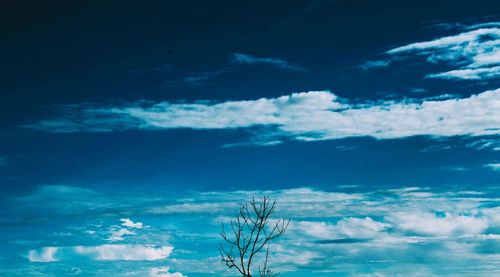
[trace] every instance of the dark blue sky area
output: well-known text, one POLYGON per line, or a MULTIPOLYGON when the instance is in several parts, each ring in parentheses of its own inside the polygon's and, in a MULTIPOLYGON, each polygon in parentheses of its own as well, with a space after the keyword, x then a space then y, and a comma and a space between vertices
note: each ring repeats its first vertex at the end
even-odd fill
POLYGON ((83 4, 57 0, 50 3, 17 1, 3 8, 1 17, 0 114, 0 154, 3 158, 1 185, 4 193, 23 191, 36 185, 58 183, 95 186, 108 183, 123 186, 176 186, 195 189, 306 186, 362 185, 366 186, 488 184, 498 181, 497 174, 482 166, 498 157, 497 152, 466 147, 474 140, 466 137, 447 138, 440 141, 424 137, 384 140, 357 138, 318 142, 292 142, 268 147, 248 146, 224 148, 223 145, 242 141, 253 131, 240 129, 201 131, 184 130, 126 131, 114 133, 80 133, 60 134, 46 133, 20 127, 60 114, 60 105, 90 103, 116 104, 139 100, 161 101, 234 100, 252 100, 264 97, 270 98, 301 91, 326 90, 352 101, 390 99, 421 98, 449 93, 466 97, 495 87, 497 81, 477 82, 424 79, 422 72, 437 71, 448 66, 409 59, 374 71, 360 69, 359 64, 384 57, 384 52, 395 47, 457 32, 453 24, 469 25, 494 21, 500 8, 497 1, 484 1, 472 6, 466 1, 278 1, 247 4, 231 1, 169 3, 165 1, 153 1, 146 5, 131 1, 87 1, 83 4), (300 66, 302 70, 286 70, 265 65, 246 66, 230 60, 233 53, 242 53, 256 57, 272 57, 300 66), (464 167, 472 170, 452 170, 464 167))

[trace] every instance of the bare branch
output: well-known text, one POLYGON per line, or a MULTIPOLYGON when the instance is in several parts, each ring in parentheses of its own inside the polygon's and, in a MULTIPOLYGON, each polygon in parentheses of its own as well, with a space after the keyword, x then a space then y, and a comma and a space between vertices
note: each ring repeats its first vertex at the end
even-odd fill
POLYGON ((254 258, 265 246, 266 250, 265 258, 263 266, 258 268, 260 276, 271 277, 277 276, 280 273, 275 273, 269 269, 268 265, 269 257, 269 242, 283 236, 291 220, 279 219, 275 221, 270 220, 270 217, 274 212, 277 206, 276 201, 271 201, 269 196, 264 196, 257 199, 254 197, 248 202, 241 206, 235 220, 230 221, 230 227, 232 234, 231 239, 226 232, 224 224, 222 224, 222 230, 220 234, 224 243, 231 248, 228 252, 221 243, 219 247, 222 262, 229 268, 236 268, 241 275, 245 277, 251 277, 254 258))

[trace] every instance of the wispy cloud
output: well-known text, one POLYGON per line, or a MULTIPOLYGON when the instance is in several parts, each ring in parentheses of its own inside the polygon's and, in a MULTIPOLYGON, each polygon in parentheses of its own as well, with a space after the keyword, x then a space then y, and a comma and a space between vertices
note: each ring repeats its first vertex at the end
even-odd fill
POLYGON ((173 86, 186 85, 202 87, 210 85, 213 80, 233 72, 237 71, 237 67, 234 65, 267 65, 280 70, 283 70, 299 72, 307 72, 308 70, 302 66, 291 63, 282 59, 266 57, 266 58, 252 56, 252 55, 238 53, 234 53, 228 56, 228 61, 219 67, 211 70, 207 70, 186 76, 176 80, 170 80, 166 82, 166 86, 173 86))
POLYGON ((500 76, 500 66, 493 66, 495 67, 485 68, 463 69, 449 71, 447 72, 432 74, 427 75, 428 78, 456 79, 473 80, 493 79, 500 76))
POLYGON ((461 172, 465 172, 470 171, 472 170, 469 168, 458 166, 449 166, 445 167, 441 167, 441 169, 446 170, 461 172))
POLYGON ((390 65, 391 61, 389 60, 376 60, 372 61, 367 61, 357 66, 360 68, 364 70, 369 70, 375 68, 380 68, 387 67, 390 65))
MULTIPOLYGON (((190 76, 185 77, 181 79, 180 83, 186 84, 194 86, 204 86, 208 85, 208 82, 213 79, 217 77, 219 77, 228 73, 232 71, 229 68, 225 67, 223 68, 214 70, 206 71, 190 76)), ((179 83, 174 81, 173 84, 177 83, 179 83)))
POLYGON ((464 32, 455 35, 437 38, 429 41, 413 43, 389 50, 387 54, 394 56, 416 55, 425 57, 428 62, 433 63, 444 63, 459 68, 452 70, 439 73, 427 74, 428 78, 460 79, 477 80, 488 80, 500 77, 500 23, 496 22, 487 23, 464 27, 464 32))
POLYGON ((230 55, 230 61, 237 64, 256 65, 260 64, 265 65, 269 65, 279 69, 294 71, 302 72, 306 72, 308 70, 302 66, 291 63, 282 59, 267 57, 258 57, 246 54, 238 53, 234 53, 230 55))
POLYGON ((495 151, 500 151, 500 139, 494 138, 484 138, 482 139, 476 140, 465 145, 468 147, 473 148, 480 150, 484 150, 487 149, 495 151))
POLYGON ((265 127, 260 132, 269 141, 277 141, 281 137, 304 141, 336 139, 350 137, 370 136, 379 139, 399 138, 422 135, 435 136, 447 136, 466 135, 475 136, 500 134, 500 119, 498 112, 500 108, 500 89, 485 92, 465 98, 450 97, 419 100, 390 101, 359 103, 351 103, 327 91, 315 91, 293 94, 275 98, 262 98, 256 100, 217 102, 175 103, 166 102, 154 103, 137 102, 121 106, 110 106, 86 105, 65 107, 62 117, 49 120, 44 120, 24 127, 51 132, 82 132, 119 131, 133 129, 154 130, 184 128, 197 129, 227 129, 257 127, 265 127))
POLYGON ((106 240, 108 240, 112 242, 118 241, 122 241, 124 240, 124 236, 129 235, 135 235, 136 233, 126 228, 115 228, 111 229, 111 236, 106 240))
POLYGON ((169 267, 157 267, 159 268, 154 268, 150 269, 149 274, 150 277, 188 277, 178 272, 171 273, 169 267))

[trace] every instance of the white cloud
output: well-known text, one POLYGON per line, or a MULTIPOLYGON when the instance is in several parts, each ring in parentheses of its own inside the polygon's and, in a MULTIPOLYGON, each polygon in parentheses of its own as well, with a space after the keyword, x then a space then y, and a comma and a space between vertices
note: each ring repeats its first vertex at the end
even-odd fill
POLYGON ((179 272, 171 273, 168 271, 170 270, 169 267, 160 267, 158 268, 154 268, 150 269, 149 274, 150 277, 187 277, 179 272))
POLYGON ((366 239, 375 237, 377 234, 390 226, 389 224, 376 221, 369 217, 362 218, 346 217, 335 223, 307 221, 292 222, 292 229, 299 233, 298 235, 303 234, 320 239, 334 239, 349 238, 366 239))
POLYGON ((484 166, 494 171, 496 171, 500 172, 500 163, 489 163, 491 164, 487 164, 484 166))
POLYGON ((336 224, 337 229, 339 234, 351 238, 370 238, 374 237, 378 233, 391 226, 389 224, 376 221, 369 217, 364 218, 344 218, 336 224))
POLYGON ((234 63, 241 64, 253 65, 258 64, 265 64, 273 66, 277 68, 287 70, 304 72, 308 70, 300 65, 293 64, 281 59, 265 57, 265 58, 260 57, 256 57, 251 55, 239 53, 234 53, 230 55, 230 61, 234 63))
POLYGON ((78 259, 85 257, 93 260, 108 261, 116 261, 120 260, 127 261, 150 261, 166 259, 171 253, 174 247, 168 246, 162 246, 158 247, 150 245, 139 245, 117 244, 102 244, 104 245, 90 246, 58 247, 43 247, 37 250, 29 250, 27 259, 28 258, 30 262, 53 262, 65 260, 78 259))
POLYGON ((335 226, 326 222, 301 221, 297 222, 293 222, 290 229, 298 231, 300 233, 317 238, 324 239, 331 239, 337 236, 335 226))
POLYGON ((131 219, 127 218, 123 218, 119 220, 122 222, 122 226, 133 228, 135 228, 139 229, 143 228, 143 223, 141 222, 133 222, 131 219))
POLYGON ((454 66, 458 66, 458 69, 440 73, 430 74, 426 77, 433 78, 456 79, 483 80, 494 79, 500 77, 500 23, 495 22, 481 25, 470 26, 467 31, 461 33, 456 35, 438 38, 434 40, 414 43, 399 47, 386 52, 391 55, 403 55, 414 54, 426 57, 427 61, 434 63, 444 62, 454 66))
POLYGON ((448 212, 441 216, 437 216, 436 214, 427 212, 396 212, 388 218, 395 226, 401 230, 422 235, 440 236, 459 235, 479 234, 488 228, 488 221, 487 219, 475 216, 469 216, 454 214, 448 212))
POLYGON ((261 133, 269 140, 274 141, 273 137, 282 136, 302 141, 336 139, 348 137, 369 136, 380 139, 398 138, 421 135, 442 136, 468 135, 475 136, 500 134, 500 117, 498 112, 500 108, 500 89, 485 92, 465 98, 394 101, 374 103, 348 103, 327 91, 315 91, 293 94, 276 98, 244 101, 230 101, 218 103, 175 103, 163 102, 148 106, 137 104, 120 107, 95 108, 81 107, 75 118, 68 118, 69 129, 59 126, 55 129, 44 121, 30 127, 53 132, 66 131, 80 131, 142 129, 154 130, 179 128, 206 129, 246 128, 256 126, 267 126, 275 128, 262 128, 261 133))
POLYGON ((500 66, 497 66, 489 68, 482 68, 462 69, 449 71, 441 73, 430 74, 425 77, 431 78, 454 79, 480 80, 485 79, 491 79, 495 78, 500 77, 500 66))
POLYGON ((171 254, 173 247, 167 246, 158 247, 141 245, 126 245, 104 244, 105 245, 91 246, 77 246, 73 248, 77 254, 89 257, 94 260, 111 261, 117 260, 138 261, 149 261, 165 259, 171 254))
POLYGON ((57 247, 44 247, 39 250, 30 250, 28 253, 28 258, 30 262, 54 262, 60 260, 55 257, 57 253, 59 248, 57 247))

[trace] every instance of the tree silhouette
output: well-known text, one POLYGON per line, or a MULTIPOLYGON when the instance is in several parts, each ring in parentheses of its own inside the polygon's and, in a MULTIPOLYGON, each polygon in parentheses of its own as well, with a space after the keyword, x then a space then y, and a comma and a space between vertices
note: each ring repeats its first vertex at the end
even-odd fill
POLYGON ((219 247, 222 262, 229 268, 235 268, 243 277, 251 277, 252 273, 254 258, 264 247, 266 253, 264 259, 263 265, 258 267, 259 274, 263 277, 270 277, 279 275, 268 268, 269 252, 269 246, 271 241, 280 237, 284 234, 291 220, 278 219, 271 222, 269 218, 274 211, 276 206, 276 201, 271 201, 269 197, 263 196, 256 201, 255 197, 250 201, 242 205, 236 218, 230 222, 231 237, 227 234, 224 224, 222 224, 222 230, 220 234, 223 240, 219 247))

